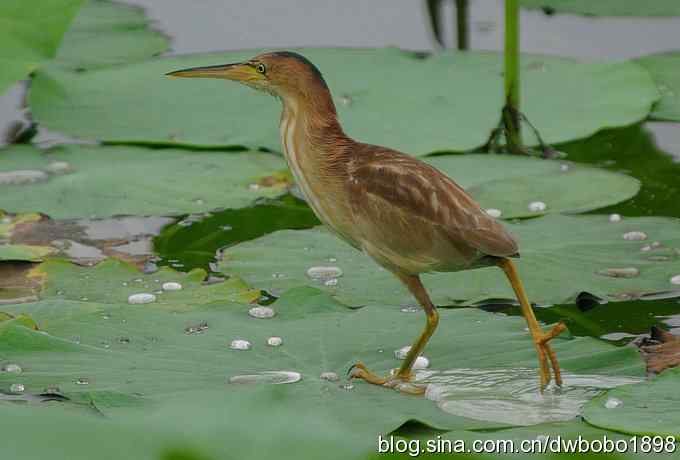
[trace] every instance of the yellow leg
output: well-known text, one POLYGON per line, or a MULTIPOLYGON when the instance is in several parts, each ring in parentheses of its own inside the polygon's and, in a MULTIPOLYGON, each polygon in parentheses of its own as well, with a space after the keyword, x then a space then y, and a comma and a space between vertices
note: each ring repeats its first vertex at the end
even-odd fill
POLYGON ((430 338, 433 334, 438 324, 439 319, 439 315, 435 307, 432 303, 425 289, 417 275, 407 275, 397 274, 397 276, 407 287, 422 307, 426 314, 426 324, 424 330, 412 346, 402 364, 395 374, 388 378, 381 378, 372 373, 361 363, 357 363, 350 368, 349 374, 351 378, 359 378, 364 380, 369 383, 391 387, 407 393, 416 394, 423 394, 426 388, 404 385, 403 384, 412 380, 412 368, 414 363, 417 358, 423 351, 430 338))
POLYGON ((541 392, 550 381, 551 377, 548 361, 552 367, 557 385, 562 385, 561 371, 554 351, 548 342, 567 328, 562 321, 556 325, 548 332, 544 333, 537 321, 522 284, 514 264, 510 259, 502 259, 498 264, 500 268, 504 271, 510 282, 521 306, 521 310, 525 318, 535 346, 538 356, 540 373, 541 392))

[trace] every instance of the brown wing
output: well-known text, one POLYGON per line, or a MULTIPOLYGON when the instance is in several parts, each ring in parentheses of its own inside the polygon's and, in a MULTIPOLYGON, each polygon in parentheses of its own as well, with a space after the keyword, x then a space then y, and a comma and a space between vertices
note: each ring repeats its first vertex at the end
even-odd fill
MULTIPOLYGON (((355 214, 361 219, 369 219, 375 224, 390 225, 401 231, 417 232, 410 237, 414 245, 418 239, 445 237, 458 254, 470 253, 469 249, 474 249, 483 255, 500 256, 512 256, 518 252, 517 242, 500 223, 485 213, 473 199, 455 182, 435 168, 414 158, 394 151, 364 144, 365 149, 371 148, 370 155, 364 155, 365 160, 350 169, 351 197, 355 214), (436 229, 437 235, 432 234, 432 229, 436 229)), ((402 237, 401 244, 408 244, 409 237, 402 237)), ((440 251, 444 248, 436 247, 440 251)))

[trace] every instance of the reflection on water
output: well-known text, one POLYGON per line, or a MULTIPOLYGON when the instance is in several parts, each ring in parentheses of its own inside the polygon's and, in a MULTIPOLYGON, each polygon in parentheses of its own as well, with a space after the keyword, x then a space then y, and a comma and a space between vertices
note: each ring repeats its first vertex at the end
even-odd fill
POLYGON ((632 377, 563 373, 563 388, 551 384, 542 395, 539 391, 539 381, 536 369, 522 368, 496 369, 471 369, 464 368, 439 371, 430 370, 417 373, 417 381, 428 384, 426 397, 436 402, 439 408, 448 413, 473 419, 507 423, 515 425, 530 425, 542 423, 569 420, 577 416, 584 404, 605 390, 622 385, 637 383, 643 379, 632 377))

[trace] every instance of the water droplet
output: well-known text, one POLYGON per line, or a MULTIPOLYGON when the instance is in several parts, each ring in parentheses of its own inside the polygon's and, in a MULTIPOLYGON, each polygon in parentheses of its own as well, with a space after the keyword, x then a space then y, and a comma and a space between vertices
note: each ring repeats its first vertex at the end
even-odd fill
POLYGON ((251 317, 261 319, 266 319, 271 318, 275 315, 275 311, 271 307, 265 306, 256 306, 249 309, 248 313, 251 317))
POLYGON ((204 204, 204 200, 199 198, 195 199, 194 198, 193 202, 198 205, 202 205, 204 204))
POLYGON ((610 268, 602 270, 598 270, 596 273, 599 275, 611 277, 616 278, 633 278, 638 277, 640 273, 639 269, 632 267, 627 267, 625 268, 610 268))
POLYGON ((3 366, 2 369, 3 372, 14 373, 18 374, 22 372, 22 368, 19 365, 11 363, 3 366))
POLYGON ((249 189, 255 191, 259 190, 260 189, 260 185, 256 183, 253 183, 249 184, 249 189))
POLYGON ((403 360, 405 359, 407 355, 411 348, 411 346, 405 346, 397 350, 395 350, 394 355, 396 359, 403 360))
POLYGON ((156 295, 149 293, 140 293, 136 294, 128 296, 128 304, 146 304, 151 303, 156 301, 156 295))
POLYGON ((488 215, 494 218, 498 218, 501 217, 502 213, 502 211, 498 209, 493 208, 489 208, 484 211, 488 214, 488 215))
POLYGON ((183 288, 182 284, 181 284, 177 282, 166 282, 162 284, 162 289, 165 291, 175 291, 180 290, 183 288))
POLYGON ((230 231, 234 228, 230 225, 224 225, 220 227, 221 230, 226 231, 230 231))
POLYGON ((47 165, 45 169, 48 173, 55 174, 66 174, 72 172, 73 170, 72 166, 68 162, 60 161, 52 161, 47 165))
POLYGON ((252 345, 250 341, 239 339, 233 339, 228 347, 234 350, 239 350, 246 351, 251 349, 252 345))
POLYGON ((278 347, 282 345, 284 340, 280 337, 276 336, 272 336, 267 339, 267 345, 273 347, 278 347))
POLYGON ((55 385, 48 385, 43 391, 44 394, 49 395, 61 395, 61 391, 59 387, 55 385))
POLYGON ((406 313, 417 313, 421 311, 421 308, 417 306, 405 306, 401 308, 400 311, 406 313))
POLYGON ((125 337, 123 336, 118 338, 119 343, 124 344, 129 344, 131 341, 129 337, 125 337))
POLYGON ((79 336, 72 336, 70 340, 75 343, 78 344, 82 343, 81 342, 81 337, 79 336))
POLYGON ((667 261, 671 260, 671 257, 663 255, 652 255, 647 257, 647 260, 652 261, 658 261, 660 262, 667 261))
POLYGON ((353 101, 352 97, 350 95, 346 94, 341 94, 339 98, 340 101, 343 106, 347 106, 348 107, 352 105, 353 101))
POLYGON ((76 379, 75 384, 80 385, 89 385, 89 379, 84 377, 79 377, 81 378, 76 379))
POLYGON ((645 245, 640 248, 641 253, 642 252, 648 252, 661 247, 661 243, 657 241, 655 241, 650 244, 645 245))
POLYGON ((19 383, 15 383, 10 385, 9 390, 12 393, 23 393, 25 389, 24 385, 19 383))
POLYGON ((202 333, 208 329, 208 323, 204 321, 195 325, 191 325, 186 327, 184 330, 185 334, 189 335, 194 334, 198 334, 202 333))
POLYGON ((623 405, 623 403, 620 399, 613 397, 608 397, 604 404, 605 408, 610 409, 618 408, 619 407, 623 405))
POLYGON ((340 383, 339 388, 350 391, 354 389, 354 384, 353 384, 350 382, 342 384, 341 385, 340 383))
POLYGON ((670 282, 671 284, 680 285, 680 274, 679 274, 670 278, 670 282))
POLYGON ((81 297, 80 300, 84 302, 88 301, 90 299, 87 297, 81 297))
POLYGON ((106 349, 109 349, 111 345, 110 344, 108 341, 103 341, 99 343, 106 349))
POLYGON ((324 283, 325 286, 330 286, 328 287, 336 286, 338 283, 338 279, 336 278, 333 278, 326 280, 324 283))
POLYGON ((299 382, 303 377, 300 373, 293 371, 264 371, 256 374, 249 374, 233 376, 228 379, 228 383, 233 384, 286 384, 299 382))
POLYGON ((338 375, 334 372, 324 372, 320 374, 320 379, 333 382, 338 381, 339 379, 338 375))
POLYGON ((412 369, 416 370, 420 369, 424 369, 428 368, 430 364, 429 359, 423 356, 418 356, 414 362, 412 369))
POLYGON ((626 240, 631 241, 635 241, 646 240, 648 236, 647 235, 646 233, 639 231, 631 231, 623 234, 623 239, 626 240))
POLYGON ((128 282, 122 282, 122 286, 125 287, 129 286, 128 285, 128 282))
POLYGON ((178 222, 176 224, 182 227, 187 227, 192 225, 193 223, 193 221, 185 219, 178 222))
POLYGON ((563 164, 560 164, 560 170, 561 172, 565 172, 569 171, 570 167, 569 164, 565 163, 561 163, 563 164))
POLYGON ((56 295, 61 296, 65 295, 64 294, 64 291, 60 290, 59 289, 56 293, 56 295))
POLYGON ((281 273, 273 273, 272 276, 272 278, 276 279, 280 279, 285 277, 285 274, 281 273))
POLYGON ((144 281, 143 278, 136 278, 132 281, 138 283, 142 283, 144 281))
POLYGON ((529 211, 534 212, 541 212, 546 210, 547 206, 544 202, 540 201, 536 201, 529 203, 528 207, 529 211))
POLYGON ((16 170, 14 171, 0 172, 0 185, 20 185, 29 184, 46 181, 48 177, 47 173, 37 170, 16 170))
POLYGON ((623 217, 619 214, 615 213, 609 215, 608 219, 610 223, 616 223, 621 222, 622 218, 623 217))
POLYGON ((309 268, 306 273, 309 278, 313 280, 318 281, 324 282, 332 279, 341 277, 343 274, 343 270, 336 266, 315 266, 309 268))

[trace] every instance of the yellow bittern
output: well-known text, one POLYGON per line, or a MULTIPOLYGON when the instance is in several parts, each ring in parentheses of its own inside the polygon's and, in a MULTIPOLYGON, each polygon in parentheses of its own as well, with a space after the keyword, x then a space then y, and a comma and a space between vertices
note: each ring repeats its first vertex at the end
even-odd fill
POLYGON ((412 393, 423 393, 423 387, 410 384, 413 365, 437 327, 439 315, 419 277, 421 273, 458 271, 496 265, 505 272, 518 298, 538 355, 541 389, 551 380, 549 362, 554 372, 556 384, 561 384, 560 368, 549 341, 566 328, 561 322, 545 334, 538 323, 511 258, 519 256, 517 242, 500 223, 490 216, 454 181, 433 167, 413 157, 385 147, 356 142, 343 132, 329 88, 317 67, 298 53, 284 51, 261 54, 245 62, 185 69, 166 74, 175 77, 226 79, 239 82, 278 97, 282 102, 283 110, 280 122, 280 136, 286 160, 298 185, 317 217, 336 235, 357 249, 366 253, 405 284, 426 313, 427 319, 425 329, 413 345, 399 369, 386 377, 378 377, 359 362, 350 369, 350 377, 412 393))

